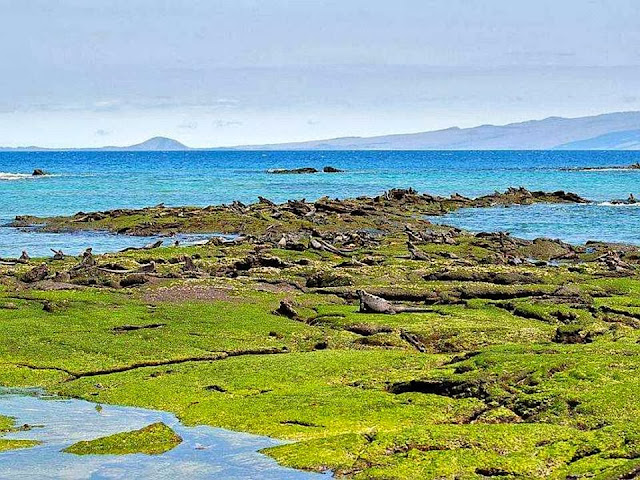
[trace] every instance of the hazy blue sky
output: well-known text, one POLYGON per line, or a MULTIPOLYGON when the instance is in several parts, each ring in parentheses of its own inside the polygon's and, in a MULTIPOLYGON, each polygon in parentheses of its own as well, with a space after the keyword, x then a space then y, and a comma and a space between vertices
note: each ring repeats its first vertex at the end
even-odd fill
POLYGON ((0 0, 0 145, 87 146, 134 143, 155 135, 171 136, 195 147, 288 141, 350 135, 370 135, 514 121, 557 115, 567 116, 640 109, 640 0, 97 0, 0 0))

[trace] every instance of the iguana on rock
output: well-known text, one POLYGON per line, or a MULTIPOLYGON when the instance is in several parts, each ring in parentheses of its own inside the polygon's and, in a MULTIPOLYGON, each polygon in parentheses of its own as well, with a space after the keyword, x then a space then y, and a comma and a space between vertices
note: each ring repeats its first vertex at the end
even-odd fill
POLYGON ((380 297, 370 294, 363 290, 357 290, 356 293, 359 297, 360 301, 360 313, 396 314, 397 313, 423 313, 432 312, 432 309, 414 308, 395 305, 380 297))
POLYGON ((56 260, 63 260, 65 256, 63 250, 56 250, 52 248, 50 249, 54 254, 53 259, 56 260))
POLYGON ((341 250, 326 242, 320 239, 310 238, 309 247, 318 250, 322 250, 338 255, 345 257, 350 257, 353 253, 353 252, 341 250))
POLYGON ((301 320, 299 315, 290 302, 286 300, 282 300, 279 307, 272 313, 279 315, 295 320, 301 320))
POLYGON ((407 246, 410 256, 411 260, 415 260, 426 261, 430 260, 429 256, 423 252, 418 249, 411 241, 407 241, 407 246))

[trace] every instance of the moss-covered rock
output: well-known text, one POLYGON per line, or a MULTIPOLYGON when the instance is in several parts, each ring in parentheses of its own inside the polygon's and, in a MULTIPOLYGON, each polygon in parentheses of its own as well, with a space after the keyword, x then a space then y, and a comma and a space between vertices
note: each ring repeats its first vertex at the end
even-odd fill
POLYGON ((172 429, 163 423, 159 422, 150 425, 141 429, 133 431, 120 433, 88 441, 82 441, 74 444, 64 449, 64 453, 69 453, 77 455, 123 455, 140 453, 150 455, 158 455, 166 452, 174 448, 182 442, 181 437, 176 434, 172 429))

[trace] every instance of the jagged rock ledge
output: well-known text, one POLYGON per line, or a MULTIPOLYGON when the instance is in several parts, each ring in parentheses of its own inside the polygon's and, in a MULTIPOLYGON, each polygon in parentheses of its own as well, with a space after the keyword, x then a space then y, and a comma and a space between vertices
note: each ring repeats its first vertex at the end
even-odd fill
POLYGON ((609 166, 585 167, 567 167, 559 169, 562 171, 572 171, 576 172, 583 171, 598 171, 621 170, 635 170, 640 171, 640 161, 630 165, 626 165, 620 166, 621 165, 609 166))

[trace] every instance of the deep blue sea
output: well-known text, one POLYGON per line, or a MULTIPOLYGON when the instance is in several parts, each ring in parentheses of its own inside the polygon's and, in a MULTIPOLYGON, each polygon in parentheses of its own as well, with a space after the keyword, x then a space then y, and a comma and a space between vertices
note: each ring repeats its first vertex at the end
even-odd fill
MULTIPOLYGON (((508 231, 527 238, 546 236, 577 243, 593 239, 640 244, 640 207, 606 205, 609 200, 627 197, 632 192, 640 199, 640 170, 567 171, 562 168, 626 166, 640 161, 640 152, 557 152, 553 151, 445 152, 238 152, 231 151, 145 152, 76 152, 0 152, 0 223, 4 224, 20 214, 51 215, 124 207, 140 207, 162 203, 169 205, 205 205, 225 203, 236 199, 247 202, 255 201, 259 194, 279 202, 294 198, 345 197, 377 194, 392 187, 412 187, 422 192, 445 195, 457 192, 463 195, 476 196, 515 186, 547 191, 562 189, 580 194, 594 201, 593 205, 543 206, 464 210, 436 220, 476 231, 508 231), (268 169, 310 166, 320 169, 327 164, 347 171, 339 174, 273 175, 265 173, 268 169), (36 167, 52 174, 45 177, 30 177, 36 167)), ((132 244, 144 244, 150 240, 108 235, 61 234, 49 235, 22 232, 4 226, 0 230, 0 256, 19 255, 24 248, 32 255, 48 255, 50 246, 75 254, 89 245, 100 251, 114 250, 132 244)))

